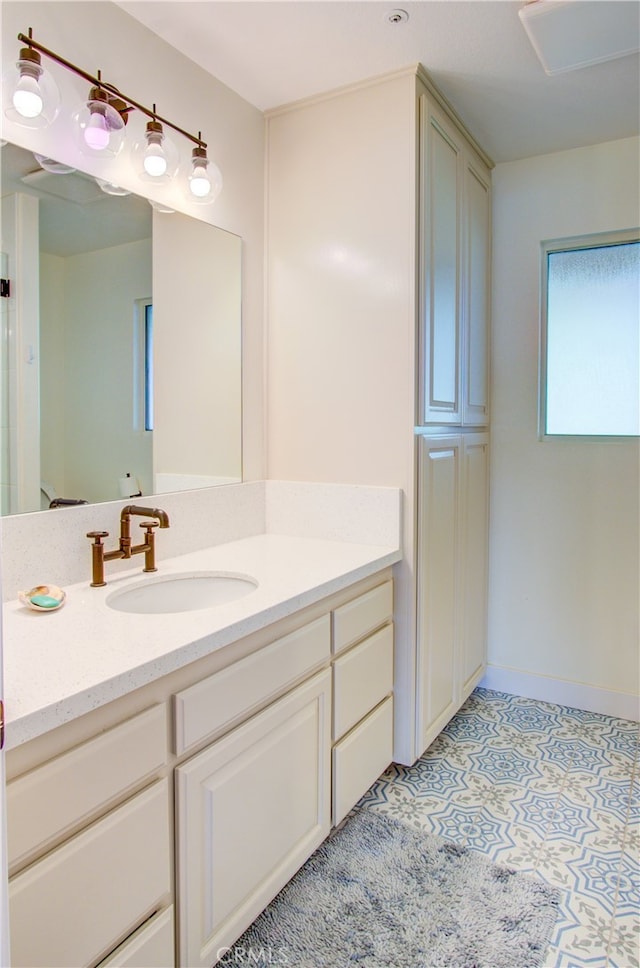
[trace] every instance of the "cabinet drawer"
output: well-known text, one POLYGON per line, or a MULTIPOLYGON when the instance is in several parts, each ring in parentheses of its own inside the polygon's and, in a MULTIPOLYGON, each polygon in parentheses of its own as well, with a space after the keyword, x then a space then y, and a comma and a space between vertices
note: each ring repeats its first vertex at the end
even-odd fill
POLYGON ((13 967, 78 966, 94 963, 152 913, 169 893, 171 884, 168 779, 156 783, 12 879, 9 883, 11 962, 13 967))
POLYGON ((336 654, 360 639, 389 620, 393 614, 393 582, 390 580, 354 600, 334 610, 333 615, 333 650, 336 654))
POLYGON ((156 705, 148 710, 57 757, 49 762, 14 780, 7 785, 7 817, 9 866, 14 869, 24 859, 39 852, 83 821, 98 815, 101 809, 126 793, 165 764, 167 751, 166 706, 156 705))
POLYGON ((372 712, 333 749, 333 824, 337 825, 392 761, 393 749, 393 698, 389 697, 372 712))
POLYGON ((175 968, 175 951, 173 906, 156 914, 121 945, 104 961, 97 968, 175 968))
POLYGON ((198 742, 230 725, 287 689, 292 684, 328 659, 330 655, 330 617, 326 615, 265 647, 176 695, 175 700, 175 752, 179 755, 198 742))
POLYGON ((333 740, 338 740, 387 695, 393 690, 393 625, 387 625, 334 661, 333 669, 334 699, 333 722, 333 740))

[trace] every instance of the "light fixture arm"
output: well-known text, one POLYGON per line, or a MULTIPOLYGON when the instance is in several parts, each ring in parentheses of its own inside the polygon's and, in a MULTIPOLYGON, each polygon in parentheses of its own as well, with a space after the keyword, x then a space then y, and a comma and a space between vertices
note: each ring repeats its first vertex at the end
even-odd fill
POLYGON ((199 148, 206 149, 207 145, 201 138, 201 131, 197 137, 163 117, 154 110, 149 109, 124 93, 114 86, 102 80, 99 71, 97 77, 90 74, 33 39, 31 27, 28 34, 18 33, 18 40, 30 48, 34 49, 88 82, 93 86, 102 89, 123 101, 127 105, 120 111, 121 115, 135 108, 152 120, 168 127, 180 134, 195 144, 199 148))

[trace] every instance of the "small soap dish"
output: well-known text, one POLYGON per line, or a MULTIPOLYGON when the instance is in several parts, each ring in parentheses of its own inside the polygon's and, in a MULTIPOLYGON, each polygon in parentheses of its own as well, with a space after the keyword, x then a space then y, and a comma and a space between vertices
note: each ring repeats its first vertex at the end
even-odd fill
POLYGON ((32 610, 43 612, 56 610, 64 604, 66 597, 65 592, 57 586, 53 585, 38 585, 27 591, 18 591, 18 598, 21 603, 32 610))

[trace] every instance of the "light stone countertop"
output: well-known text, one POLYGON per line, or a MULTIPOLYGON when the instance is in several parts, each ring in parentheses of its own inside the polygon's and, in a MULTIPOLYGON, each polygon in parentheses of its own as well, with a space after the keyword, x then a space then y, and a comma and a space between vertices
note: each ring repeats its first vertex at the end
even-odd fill
POLYGON ((4 604, 3 617, 6 746, 8 750, 228 645, 399 561, 402 556, 398 547, 270 534, 260 534, 164 560, 160 556, 156 575, 143 576, 141 555, 130 569, 115 576, 109 574, 109 561, 105 566, 106 588, 90 588, 89 579, 66 587, 66 604, 54 612, 37 613, 15 601, 4 604), (117 611, 104 604, 108 595, 143 578, 156 579, 178 572, 203 570, 227 572, 254 577, 259 583, 255 591, 235 601, 200 610, 165 614, 136 614, 117 611))

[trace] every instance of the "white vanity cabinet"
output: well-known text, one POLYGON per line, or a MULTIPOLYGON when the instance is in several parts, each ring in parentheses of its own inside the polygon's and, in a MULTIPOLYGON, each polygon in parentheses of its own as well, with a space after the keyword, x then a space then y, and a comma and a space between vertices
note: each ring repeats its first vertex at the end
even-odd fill
MULTIPOLYGON (((12 967, 94 965, 155 914, 170 907, 171 885, 170 817, 171 791, 167 777, 159 778, 166 761, 166 710, 160 704, 34 768, 7 785, 8 850, 11 876, 9 890, 12 967)), ((173 963, 173 939, 164 938, 164 957, 156 965, 173 963)), ((149 964, 130 960, 130 966, 149 964)))
POLYGON ((175 750, 180 755, 213 735, 223 735, 176 769, 177 890, 179 934, 179 963, 184 966, 210 965, 218 960, 218 952, 234 942, 325 838, 330 828, 330 748, 331 684, 328 666, 331 649, 330 614, 325 614, 175 695, 175 750), (276 697, 276 701, 251 716, 252 711, 276 697), (244 718, 242 724, 229 731, 229 726, 244 718))
POLYGON ((112 968, 190 968, 215 964, 220 950, 234 943, 392 760, 393 586, 388 570, 367 578, 9 752, 7 784, 12 968, 48 966, 112 968))
POLYGON ((460 694, 460 702, 464 701, 479 682, 486 668, 487 658, 488 561, 489 543, 489 434, 480 433, 462 437, 462 475, 460 484, 461 528, 458 555, 462 602, 459 637, 460 643, 460 666, 458 675, 460 694))
POLYGON ((332 815, 334 826, 341 822, 360 797, 387 767, 393 758, 393 583, 389 581, 333 611, 333 751, 332 815))
POLYGON ((181 966, 208 966, 244 931, 324 839, 332 824, 338 824, 393 758, 393 582, 388 580, 336 607, 309 624, 175 696, 177 749, 183 751, 186 743, 197 743, 238 717, 238 711, 254 709, 258 700, 282 693, 291 680, 321 665, 323 669, 180 765, 176 771, 177 897, 181 966))
POLYGON ((418 663, 417 671, 419 704, 418 719, 419 748, 424 749, 455 712, 457 700, 456 622, 457 608, 459 509, 461 448, 462 442, 460 435, 418 438, 418 467, 419 501, 417 512, 419 525, 417 549, 418 566, 417 575, 419 586, 417 623, 418 663))
POLYGON ((176 769, 178 849, 177 884, 181 965, 190 967, 214 965, 226 947, 235 941, 327 836, 330 826, 330 673, 326 669, 176 769))
POLYGON ((486 662, 486 614, 488 565, 488 434, 478 433, 468 435, 422 436, 418 438, 419 489, 418 523, 418 580, 420 591, 418 599, 418 692, 421 698, 418 723, 420 745, 425 749, 454 714, 482 676, 486 662))
POLYGON ((490 307, 491 207, 490 169, 458 125, 419 82, 418 89, 420 184, 420 317, 418 369, 417 452, 416 640, 417 644, 417 753, 423 751, 452 717, 480 679, 486 667, 488 518, 489 333, 490 307))
POLYGON ((489 170, 461 132, 419 84, 418 107, 420 127, 420 214, 421 268, 419 283, 421 313, 418 368, 420 395, 417 425, 487 426, 489 421, 489 331, 491 235, 491 186, 489 170))

